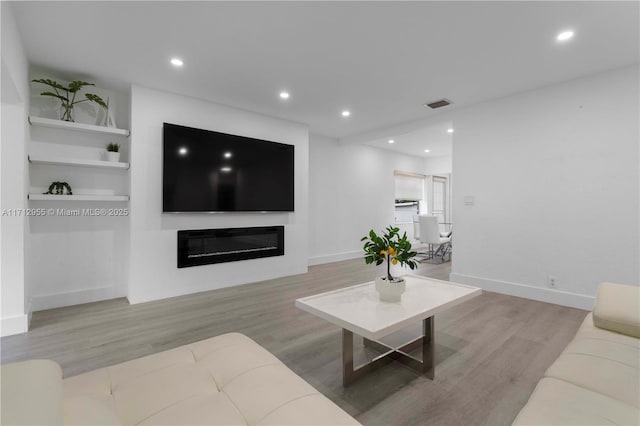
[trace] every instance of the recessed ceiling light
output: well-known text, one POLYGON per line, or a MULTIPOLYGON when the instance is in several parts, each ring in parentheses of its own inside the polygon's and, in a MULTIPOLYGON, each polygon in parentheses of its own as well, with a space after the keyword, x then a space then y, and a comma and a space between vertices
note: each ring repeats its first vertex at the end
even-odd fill
POLYGON ((389 142, 387 143, 392 144, 396 142, 392 139, 391 139, 387 141, 389 142))
POLYGON ((225 167, 221 167, 220 171, 225 172, 231 172, 232 168, 228 166, 223 166, 225 167))
POLYGON ((446 131, 449 133, 453 133, 454 131, 454 129, 452 128, 450 128, 446 131))
POLYGON ((282 99, 289 99, 290 95, 288 92, 284 91, 282 91, 281 93, 280 91, 279 97, 282 99))
POLYGON ((181 59, 177 58, 172 58, 170 61, 173 66, 179 67, 183 66, 183 61, 181 59))
POLYGON ((349 117, 351 113, 350 112, 349 110, 343 110, 341 113, 342 116, 345 117, 349 117))
POLYGON ((227 159, 232 157, 232 153, 230 152, 225 152, 223 156, 225 157, 223 158, 227 158, 227 159))
POLYGON ((564 31, 557 35, 557 41, 566 41, 572 38, 574 34, 574 32, 572 31, 564 31))
POLYGON ((179 154, 184 156, 185 155, 188 153, 188 149, 186 147, 182 147, 180 148, 179 148, 178 152, 179 154))
POLYGON ((431 151, 429 149, 425 149, 424 151, 425 153, 429 153, 431 151))

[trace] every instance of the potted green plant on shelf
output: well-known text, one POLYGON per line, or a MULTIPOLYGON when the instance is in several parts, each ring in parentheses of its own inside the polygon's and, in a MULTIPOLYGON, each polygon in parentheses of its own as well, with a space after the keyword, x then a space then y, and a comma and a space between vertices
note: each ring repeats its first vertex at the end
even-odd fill
POLYGON ((73 195, 72 189, 71 189, 70 185, 66 182, 54 181, 56 182, 52 182, 47 191, 42 194, 57 195, 73 195), (64 193, 66 189, 66 194, 64 193))
POLYGON ((412 270, 416 268, 418 264, 414 258, 418 253, 411 250, 411 244, 407 237, 406 231, 401 237, 399 227, 388 226, 380 236, 375 233, 373 229, 365 236, 360 240, 365 242, 363 247, 365 254, 365 260, 366 264, 371 264, 382 265, 386 260, 386 276, 382 277, 376 278, 375 283, 376 289, 380 295, 380 300, 386 302, 399 302, 403 293, 406 289, 406 281, 402 278, 394 278, 391 274, 391 265, 407 266, 412 270))
POLYGON ((50 91, 42 92, 40 96, 47 96, 57 98, 62 103, 62 109, 61 120, 70 122, 74 122, 73 111, 74 106, 82 102, 90 101, 95 103, 103 108, 107 109, 107 105, 101 97, 95 94, 85 93, 85 98, 76 100, 79 91, 86 86, 95 86, 95 84, 79 80, 75 80, 69 83, 66 87, 54 80, 48 79, 34 79, 33 82, 44 84, 52 88, 53 92, 50 91))
POLYGON ((121 145, 114 143, 111 142, 106 145, 107 152, 106 153, 107 160, 113 162, 118 162, 120 158, 120 154, 119 150, 121 145))

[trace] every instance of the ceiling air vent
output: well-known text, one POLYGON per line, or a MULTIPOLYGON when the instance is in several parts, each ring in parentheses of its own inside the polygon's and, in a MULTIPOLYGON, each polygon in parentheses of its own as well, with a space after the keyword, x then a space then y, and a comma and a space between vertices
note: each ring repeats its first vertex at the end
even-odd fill
POLYGON ((440 108, 451 104, 452 102, 446 99, 443 99, 429 103, 425 103, 424 106, 429 108, 434 109, 440 108))

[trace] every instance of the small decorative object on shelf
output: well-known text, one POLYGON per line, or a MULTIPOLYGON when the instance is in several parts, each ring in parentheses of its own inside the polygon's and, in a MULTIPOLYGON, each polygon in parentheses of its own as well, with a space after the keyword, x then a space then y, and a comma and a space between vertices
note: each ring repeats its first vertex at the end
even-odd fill
POLYGON ((108 97, 106 101, 106 106, 103 110, 103 114, 99 114, 96 124, 102 126, 112 128, 116 128, 116 126, 112 111, 110 107, 110 101, 108 97))
POLYGON ((88 101, 96 103, 106 109, 107 105, 101 97, 97 95, 89 93, 85 93, 85 99, 76 100, 76 97, 79 91, 85 86, 95 86, 95 84, 83 81, 77 80, 70 82, 67 87, 66 87, 54 80, 48 79, 35 79, 31 81, 50 86, 54 91, 41 92, 41 96, 49 96, 59 99, 62 105, 62 109, 61 120, 65 121, 74 122, 73 113, 74 104, 75 105, 82 102, 88 101))
POLYGON ((73 195, 72 190, 70 186, 67 182, 61 182, 55 181, 57 182, 52 182, 52 183, 49 187, 47 192, 43 193, 44 194, 63 195, 73 195), (65 188, 67 192, 68 193, 64 194, 64 193, 65 188))
POLYGON ((365 254, 365 260, 366 264, 373 264, 380 265, 386 261, 387 263, 387 269, 386 276, 377 278, 375 282, 376 288, 380 295, 380 300, 384 302, 399 302, 403 293, 406 289, 405 279, 392 277, 390 268, 391 264, 396 265, 407 266, 412 270, 418 266, 417 262, 413 259, 418 253, 411 250, 411 244, 407 237, 406 232, 400 237, 400 230, 396 227, 388 226, 382 235, 378 236, 372 229, 368 236, 364 236, 360 241, 366 241, 363 247, 365 254))
POLYGON ((115 143, 110 142, 106 147, 107 150, 106 155, 108 161, 113 162, 118 162, 120 157, 120 153, 119 151, 120 145, 115 143))

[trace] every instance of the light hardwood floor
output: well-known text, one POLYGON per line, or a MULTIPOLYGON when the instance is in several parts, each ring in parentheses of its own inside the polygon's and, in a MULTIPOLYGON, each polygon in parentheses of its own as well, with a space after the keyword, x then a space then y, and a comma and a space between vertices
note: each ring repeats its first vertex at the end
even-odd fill
MULTIPOLYGON (((65 377, 132 359, 231 331, 243 332, 273 353, 293 370, 365 425, 501 425, 510 424, 526 401, 543 373, 572 338, 585 316, 585 311, 487 292, 483 295, 436 316, 436 376, 432 381, 398 364, 390 364, 346 388, 341 384, 341 329, 294 307, 295 298, 371 280, 382 270, 364 264, 361 259, 311 267, 306 274, 131 306, 124 298, 33 313, 31 331, 25 334, 1 338, 1 363, 33 358, 50 358, 61 364, 65 377)), ((448 279, 450 263, 440 265, 422 264, 416 274, 442 279, 448 279)), ((361 348, 360 357, 371 356, 361 348)))

